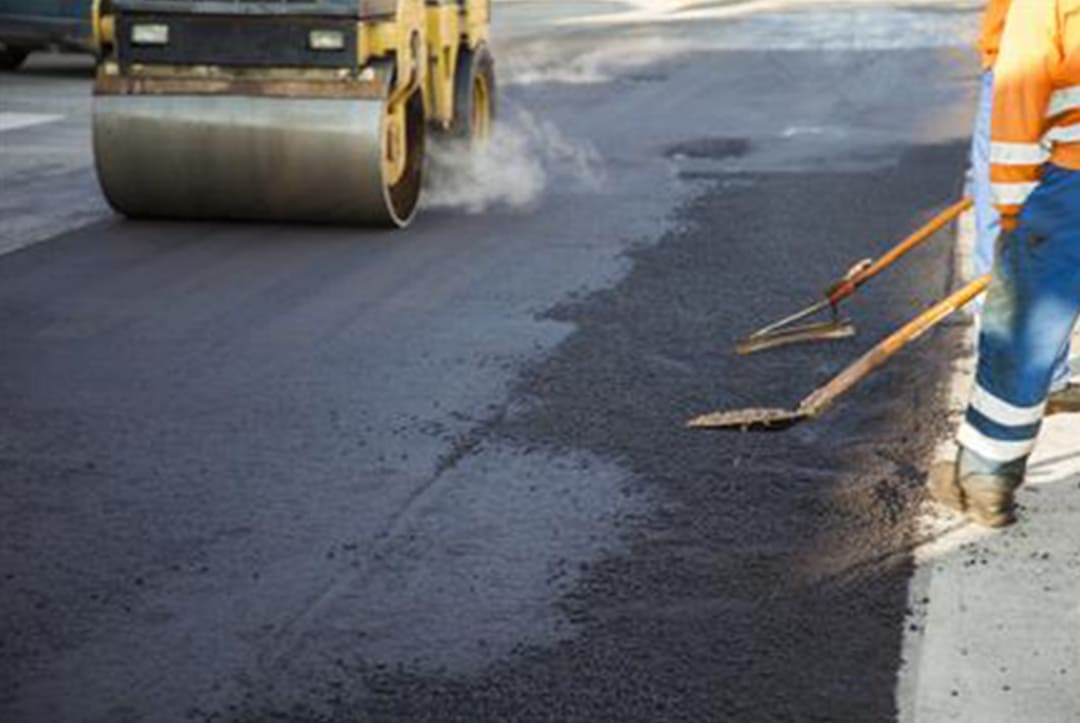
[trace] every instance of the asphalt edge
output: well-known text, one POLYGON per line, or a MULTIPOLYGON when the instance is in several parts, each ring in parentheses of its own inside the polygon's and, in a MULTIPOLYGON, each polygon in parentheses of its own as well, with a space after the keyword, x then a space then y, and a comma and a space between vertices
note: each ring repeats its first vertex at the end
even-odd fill
MULTIPOLYGON (((919 674, 922 667, 924 622, 928 608, 927 601, 935 571, 932 561, 935 555, 933 542, 953 532, 966 524, 927 499, 922 504, 915 524, 914 571, 909 586, 908 609, 904 624, 901 665, 898 675, 896 694, 897 719, 899 723, 915 723, 918 719, 919 674)), ((976 347, 977 329, 974 315, 969 307, 959 313, 963 331, 961 351, 950 361, 951 372, 945 385, 947 429, 957 428, 965 413, 977 360, 976 347)), ((972 278, 974 270, 975 222, 973 211, 969 210, 957 221, 953 265, 953 278, 961 280, 972 278)), ((928 470, 937 464, 955 459, 957 448, 954 436, 950 434, 938 442, 930 458, 928 470)))

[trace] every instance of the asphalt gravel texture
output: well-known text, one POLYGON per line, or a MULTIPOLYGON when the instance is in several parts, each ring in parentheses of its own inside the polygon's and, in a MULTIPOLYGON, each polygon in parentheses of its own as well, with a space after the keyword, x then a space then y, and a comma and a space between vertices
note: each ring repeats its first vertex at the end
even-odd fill
MULTIPOLYGON (((786 433, 701 432, 684 429, 685 420, 711 403, 725 409, 766 401, 791 406, 906 314, 950 288, 950 238, 943 232, 917 262, 857 305, 860 341, 738 358, 731 349, 731 333, 744 329, 770 292, 772 273, 792 264, 792 238, 811 249, 827 245, 856 256, 867 233, 885 238, 914 220, 902 209, 929 208, 955 190, 950 174, 963 160, 963 147, 943 146, 904 151, 888 171, 835 174, 736 176, 722 178, 681 212, 688 228, 632 255, 633 269, 620 284, 548 312, 578 329, 552 355, 525 370, 511 397, 517 413, 483 424, 470 439, 468 448, 507 443, 526 453, 587 450, 634 473, 627 495, 648 497, 650 512, 622 520, 626 551, 582 566, 580 580, 557 603, 579 632, 554 649, 523 646, 509 660, 470 676, 430 675, 404 664, 389 670, 343 659, 316 709, 249 710, 241 720, 359 721, 891 721, 916 533, 912 523, 932 443, 944 433, 940 387, 957 335, 948 325, 929 344, 905 353, 822 420, 786 433), (871 226, 853 221, 852 207, 882 209, 871 226), (756 292, 748 283, 748 270, 763 284, 756 292)), ((786 275, 793 298, 813 298, 813 280, 786 275)), ((710 138, 694 147, 728 155, 746 144, 710 138)))
MULTIPOLYGON (((942 383, 958 336, 950 325, 932 334, 852 392, 823 419, 775 434, 686 430, 689 417, 718 409, 793 405, 877 340, 954 286, 951 236, 945 231, 848 305, 861 333, 856 339, 738 357, 733 346, 740 335, 816 299, 836 274, 890 246, 958 196, 966 148, 946 126, 972 84, 951 58, 920 50, 873 53, 756 51, 668 56, 594 86, 548 81, 508 86, 505 107, 527 110, 518 128, 547 174, 543 193, 509 209, 497 194, 483 213, 433 207, 405 234, 294 226, 129 221, 110 216, 0 258, 0 721, 462 721, 892 721, 923 466, 944 428, 942 383), (824 93, 872 68, 872 80, 824 93)), ((12 191, 8 201, 30 215, 47 212, 48 202, 12 191)), ((579 37, 538 45, 557 57, 591 45, 579 37)), ((89 169, 41 180, 84 187, 89 169)), ((19 132, 25 144, 46 142, 47 126, 19 132)))

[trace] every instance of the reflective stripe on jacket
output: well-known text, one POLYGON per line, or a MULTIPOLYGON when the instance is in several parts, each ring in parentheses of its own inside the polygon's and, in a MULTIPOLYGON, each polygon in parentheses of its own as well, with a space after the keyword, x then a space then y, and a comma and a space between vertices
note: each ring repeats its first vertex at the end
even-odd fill
POLYGON ((1012 0, 988 0, 986 10, 984 14, 978 46, 981 53, 984 70, 992 68, 996 60, 999 51, 1001 39, 1005 24, 1007 13, 1012 0))
POLYGON ((1038 186, 1041 166, 1048 161, 1067 169, 1080 170, 1080 0, 1016 0, 1010 7, 995 68, 994 103, 992 124, 991 173, 995 202, 1001 211, 1007 228, 1011 226, 1028 196, 1038 186))

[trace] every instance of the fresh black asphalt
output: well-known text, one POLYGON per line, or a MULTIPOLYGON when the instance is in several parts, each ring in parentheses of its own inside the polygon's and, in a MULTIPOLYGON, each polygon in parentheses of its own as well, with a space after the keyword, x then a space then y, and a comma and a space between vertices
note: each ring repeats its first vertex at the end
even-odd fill
MULTIPOLYGON (((0 719, 7 721, 891 721, 922 465, 941 428, 940 388, 954 335, 936 333, 858 389, 823 420, 780 434, 708 434, 683 429, 688 416, 717 408, 791 404, 952 284, 951 239, 945 232, 850 307, 861 332, 856 340, 740 358, 731 346, 739 335, 808 301, 853 262, 881 251, 958 195, 965 164, 959 132, 970 85, 954 54, 920 51, 695 52, 589 84, 509 85, 504 96, 546 173, 544 193, 515 209, 498 202, 484 213, 430 208, 407 233, 314 227, 103 220, 0 258, 0 719)), ((546 49, 556 57, 586 42, 574 36, 546 49)))

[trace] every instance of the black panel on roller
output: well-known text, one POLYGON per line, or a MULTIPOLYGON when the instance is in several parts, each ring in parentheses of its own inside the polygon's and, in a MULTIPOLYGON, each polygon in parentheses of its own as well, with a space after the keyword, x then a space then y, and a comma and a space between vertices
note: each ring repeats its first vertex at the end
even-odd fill
POLYGON ((121 14, 118 26, 118 56, 122 65, 134 64, 217 65, 259 67, 276 66, 299 67, 356 67, 356 22, 339 18, 223 16, 191 15, 121 14), (134 45, 131 41, 131 29, 133 24, 163 24, 169 26, 169 42, 162 46, 134 45), (309 32, 315 30, 341 30, 345 36, 345 46, 341 51, 313 50, 309 49, 309 32))

